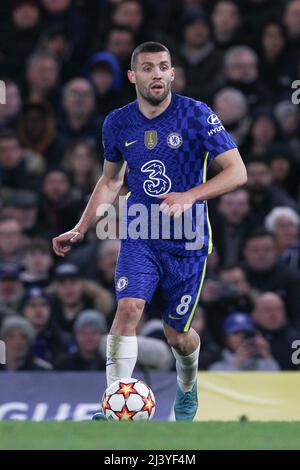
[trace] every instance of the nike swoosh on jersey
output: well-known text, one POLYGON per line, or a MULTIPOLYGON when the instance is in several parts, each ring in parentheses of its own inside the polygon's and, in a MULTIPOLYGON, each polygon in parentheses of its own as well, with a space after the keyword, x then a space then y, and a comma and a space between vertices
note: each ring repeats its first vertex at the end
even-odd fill
POLYGON ((128 147, 133 144, 137 142, 137 140, 130 142, 125 141, 125 147, 128 147))
POLYGON ((179 320, 183 318, 181 317, 174 317, 171 315, 170 315, 167 317, 174 320, 179 320))

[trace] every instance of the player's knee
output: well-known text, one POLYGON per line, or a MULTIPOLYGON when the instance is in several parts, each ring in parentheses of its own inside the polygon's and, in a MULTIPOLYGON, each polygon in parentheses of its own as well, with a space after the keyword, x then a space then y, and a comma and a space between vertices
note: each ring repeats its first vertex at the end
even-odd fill
POLYGON ((119 301, 116 317, 121 324, 126 324, 126 325, 130 324, 137 325, 143 311, 145 303, 142 299, 134 299, 126 298, 119 301))

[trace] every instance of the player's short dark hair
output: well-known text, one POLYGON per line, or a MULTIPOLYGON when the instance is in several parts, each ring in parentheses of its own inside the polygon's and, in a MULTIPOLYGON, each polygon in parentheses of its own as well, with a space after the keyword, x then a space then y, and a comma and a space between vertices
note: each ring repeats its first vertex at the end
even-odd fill
POLYGON ((166 46, 161 43, 152 41, 148 41, 150 42, 145 42, 136 47, 133 52, 131 58, 131 69, 133 70, 135 67, 137 58, 139 54, 144 53, 152 53, 163 52, 167 52, 171 59, 171 55, 169 50, 166 46))

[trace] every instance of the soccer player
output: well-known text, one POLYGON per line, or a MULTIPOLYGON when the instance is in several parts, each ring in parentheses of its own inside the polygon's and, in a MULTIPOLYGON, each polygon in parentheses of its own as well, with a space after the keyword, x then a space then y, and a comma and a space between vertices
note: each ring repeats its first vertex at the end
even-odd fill
MULTIPOLYGON (((160 215, 174 221, 190 212, 194 229, 196 218, 195 207, 202 209, 203 217, 198 239, 203 241, 190 246, 186 237, 135 239, 129 237, 122 239, 115 277, 115 284, 118 303, 116 314, 107 341, 107 359, 106 372, 108 385, 119 378, 132 376, 137 357, 136 327, 142 315, 146 302, 150 303, 155 289, 160 286, 163 299, 161 310, 166 337, 176 359, 177 381, 175 416, 177 420, 193 420, 197 410, 197 376, 200 339, 194 329, 190 327, 199 298, 205 274, 207 258, 212 249, 211 232, 206 201, 236 189, 246 182, 246 170, 235 144, 213 111, 204 103, 172 93, 171 87, 175 72, 172 66, 169 50, 162 44, 153 41, 139 45, 133 52, 128 79, 136 87, 137 100, 112 112, 106 117, 103 127, 103 140, 105 160, 103 174, 98 182, 78 224, 71 230, 53 239, 53 248, 57 255, 64 256, 74 243, 81 241, 89 228, 97 221, 96 212, 100 204, 113 204, 122 185, 126 167, 128 165, 128 215, 132 204, 144 204, 149 211, 153 204, 159 205, 160 215), (207 170, 213 158, 222 170, 207 182, 207 170)), ((101 411, 95 418, 102 418, 101 411)), ((175 233, 172 225, 171 234, 175 233)))

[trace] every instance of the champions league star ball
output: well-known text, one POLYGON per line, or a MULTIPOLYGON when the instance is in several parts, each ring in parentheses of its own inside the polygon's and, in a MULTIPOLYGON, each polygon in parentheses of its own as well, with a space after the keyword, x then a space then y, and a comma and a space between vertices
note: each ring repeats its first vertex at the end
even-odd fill
POLYGON ((109 420, 122 421, 130 421, 151 420, 155 412, 156 403, 154 395, 151 389, 142 381, 132 378, 124 378, 114 382, 108 387, 104 393, 102 401, 102 408, 106 418, 109 420))

